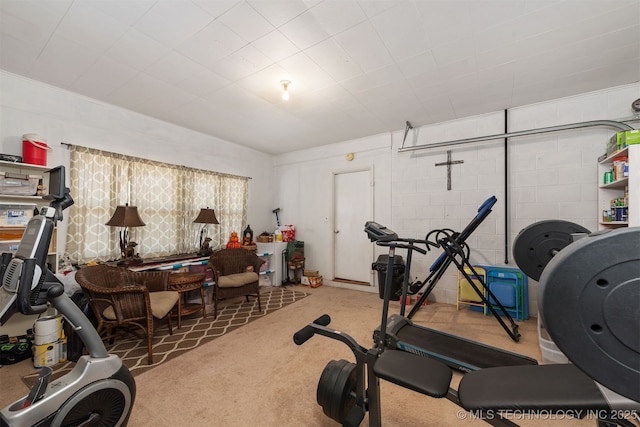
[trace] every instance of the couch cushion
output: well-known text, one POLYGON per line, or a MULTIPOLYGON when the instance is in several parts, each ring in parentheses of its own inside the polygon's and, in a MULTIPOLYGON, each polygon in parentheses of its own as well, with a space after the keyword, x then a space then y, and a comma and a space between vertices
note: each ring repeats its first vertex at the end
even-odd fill
POLYGON ((259 281, 259 275, 255 272, 243 272, 224 276, 220 276, 218 286, 224 288, 230 288, 239 287, 255 282, 259 281))

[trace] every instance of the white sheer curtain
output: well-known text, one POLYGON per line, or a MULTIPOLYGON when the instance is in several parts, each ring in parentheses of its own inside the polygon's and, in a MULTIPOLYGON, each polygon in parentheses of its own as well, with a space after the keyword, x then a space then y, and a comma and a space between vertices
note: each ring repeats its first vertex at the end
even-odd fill
POLYGON ((196 252, 199 244, 199 231, 202 225, 192 223, 201 208, 209 207, 215 209, 220 225, 208 225, 209 236, 213 247, 223 245, 232 231, 241 233, 246 221, 248 194, 248 178, 229 175, 168 164, 77 146, 71 146, 70 177, 70 191, 75 203, 68 211, 67 217, 69 221, 65 254, 74 262, 105 261, 120 258, 118 229, 104 225, 108 221, 118 205, 130 204, 137 207, 145 226, 130 229, 129 240, 138 243, 136 250, 144 257, 164 256, 173 254, 196 252))

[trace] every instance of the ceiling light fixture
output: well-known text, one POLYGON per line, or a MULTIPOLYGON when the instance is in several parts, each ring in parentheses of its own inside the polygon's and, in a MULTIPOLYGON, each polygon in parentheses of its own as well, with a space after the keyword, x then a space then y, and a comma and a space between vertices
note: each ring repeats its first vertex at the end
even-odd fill
POLYGON ((282 95, 282 99, 286 101, 289 100, 289 94, 288 87, 291 83, 291 81, 287 80, 281 80, 280 83, 282 86, 283 90, 282 95))

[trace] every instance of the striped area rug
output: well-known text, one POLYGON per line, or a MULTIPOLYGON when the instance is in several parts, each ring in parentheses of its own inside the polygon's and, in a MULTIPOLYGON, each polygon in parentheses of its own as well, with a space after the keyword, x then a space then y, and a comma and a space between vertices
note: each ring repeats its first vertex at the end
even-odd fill
MULTIPOLYGON (((157 327, 154 332, 153 345, 153 364, 148 364, 146 341, 132 334, 128 334, 115 341, 113 345, 106 344, 109 353, 118 355, 134 376, 146 371, 201 345, 282 308, 306 297, 307 293, 286 288, 276 287, 261 290, 261 298, 262 312, 258 311, 257 299, 250 297, 248 303, 244 297, 231 299, 227 304, 223 301, 218 313, 217 319, 213 319, 213 309, 203 319, 200 312, 182 319, 182 327, 178 330, 175 319, 173 323, 173 334, 170 336, 166 322, 156 323, 157 327)), ((53 378, 57 378, 65 374, 73 368, 74 362, 65 362, 51 367, 54 371, 53 378)), ((34 382, 38 375, 37 371, 24 377, 24 382, 29 386, 34 382)))

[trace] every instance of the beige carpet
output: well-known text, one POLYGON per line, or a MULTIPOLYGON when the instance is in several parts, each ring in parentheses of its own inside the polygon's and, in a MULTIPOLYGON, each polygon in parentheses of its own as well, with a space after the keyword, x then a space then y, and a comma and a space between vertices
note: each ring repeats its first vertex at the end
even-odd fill
MULTIPOLYGON (((323 313, 329 313, 332 318, 331 326, 352 336, 363 346, 370 347, 372 331, 380 322, 381 302, 377 294, 325 286, 314 289, 297 286, 291 288, 311 293, 308 297, 164 363, 160 366, 136 376, 137 396, 129 425, 133 427, 184 426, 202 427, 263 426, 337 426, 335 422, 325 416, 316 402, 316 389, 319 376, 329 360, 342 358, 353 361, 353 356, 344 344, 317 335, 302 346, 295 346, 291 336, 300 328, 323 313)), ((535 318, 519 324, 523 336, 520 343, 512 342, 494 319, 468 310, 457 312, 454 305, 431 304, 419 312, 414 319, 418 323, 540 359, 535 318)), ((433 399, 381 381, 382 420, 384 426, 487 426, 446 399, 433 399)), ((0 369, 0 403, 2 407, 25 394, 27 390, 20 380, 22 363, 0 369)), ((595 426, 595 420, 543 419, 512 420, 522 426, 595 426)), ((460 375, 455 374, 453 385, 457 385, 460 375)), ((362 426, 369 425, 366 416, 362 426)), ((398 302, 391 307, 398 311, 398 302)))
MULTIPOLYGON (((218 316, 214 320, 212 307, 208 312, 207 316, 203 318, 201 312, 183 318, 181 328, 177 328, 177 321, 173 322, 173 334, 169 333, 167 322, 157 322, 153 338, 153 364, 148 364, 148 353, 146 340, 140 338, 133 334, 124 334, 111 345, 107 344, 108 353, 117 355, 134 376, 156 367, 197 347, 205 344, 255 320, 265 316, 305 297, 307 293, 293 290, 289 288, 270 288, 261 290, 261 312, 256 298, 251 297, 248 302, 242 297, 220 302, 218 316)), ((52 379, 58 378, 71 370, 75 364, 71 362, 64 362, 52 367, 53 371, 52 379)), ((32 385, 38 377, 39 371, 34 368, 34 372, 27 375, 23 379, 28 386, 32 385)))

